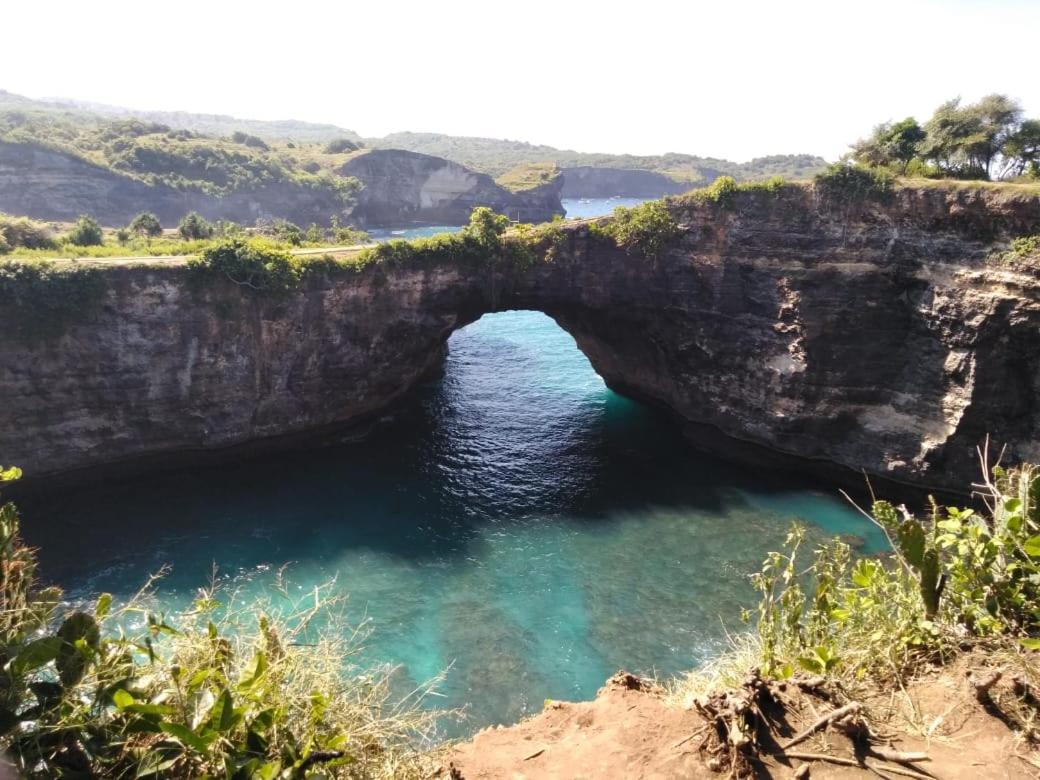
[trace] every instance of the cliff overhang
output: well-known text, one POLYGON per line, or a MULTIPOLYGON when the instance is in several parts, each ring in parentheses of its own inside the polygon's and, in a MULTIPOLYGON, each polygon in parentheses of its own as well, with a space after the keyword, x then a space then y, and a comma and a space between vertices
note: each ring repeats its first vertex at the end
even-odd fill
POLYGON ((735 458, 771 453, 806 464, 938 489, 961 489, 977 475, 977 448, 987 437, 1010 458, 1040 460, 1040 267, 993 260, 1014 236, 1040 232, 1040 198, 1030 189, 947 186, 900 187, 886 199, 851 202, 826 197, 809 185, 745 192, 721 202, 683 196, 666 202, 678 230, 655 257, 616 245, 599 222, 564 222, 524 261, 461 262, 422 250, 407 260, 314 275, 301 289, 274 298, 227 282, 198 286, 184 265, 136 264, 104 266, 104 290, 97 303, 55 331, 34 337, 7 337, 0 343, 1 461, 20 464, 30 478, 183 453, 216 452, 341 428, 380 412, 439 364, 450 333, 488 312, 510 309, 543 310, 568 331, 610 387, 669 408, 703 447, 724 445, 735 458))

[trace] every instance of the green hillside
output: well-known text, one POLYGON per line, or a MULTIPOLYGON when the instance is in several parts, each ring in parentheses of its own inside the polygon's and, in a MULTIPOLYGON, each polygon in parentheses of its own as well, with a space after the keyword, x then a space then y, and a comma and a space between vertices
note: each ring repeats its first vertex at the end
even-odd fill
POLYGON ((67 100, 34 100, 0 90, 0 141, 39 143, 77 154, 95 163, 149 183, 159 182, 180 188, 198 188, 216 195, 277 180, 303 182, 327 177, 356 146, 364 145, 375 148, 400 149, 443 157, 497 178, 520 166, 551 163, 563 168, 583 166, 645 170, 660 173, 687 184, 709 183, 722 174, 741 181, 767 178, 778 175, 791 179, 808 179, 827 165, 823 159, 812 155, 774 155, 742 163, 678 153, 650 156, 586 153, 517 141, 413 132, 393 133, 381 138, 362 139, 356 132, 333 125, 289 120, 272 121, 241 119, 228 116, 177 112, 142 111, 67 100))
POLYGON ((368 138, 365 143, 374 147, 403 149, 448 158, 479 171, 498 176, 520 165, 551 162, 563 168, 583 166, 645 170, 664 174, 679 181, 692 183, 709 183, 721 175, 728 175, 740 181, 767 178, 778 175, 791 179, 808 179, 826 167, 826 161, 821 157, 805 154, 767 156, 743 163, 679 153, 650 156, 586 153, 517 141, 486 138, 455 136, 433 133, 400 132, 380 138, 368 138))

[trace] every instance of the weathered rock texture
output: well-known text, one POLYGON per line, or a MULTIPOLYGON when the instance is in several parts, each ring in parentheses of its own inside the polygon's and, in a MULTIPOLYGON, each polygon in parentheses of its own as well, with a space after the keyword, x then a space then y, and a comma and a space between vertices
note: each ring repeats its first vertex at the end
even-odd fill
POLYGON ((313 222, 327 224, 333 215, 347 219, 351 210, 338 191, 331 187, 307 186, 287 181, 275 182, 259 188, 237 191, 221 197, 192 189, 180 190, 161 184, 148 184, 97 165, 69 153, 34 144, 0 142, 0 211, 42 219, 71 221, 83 214, 90 214, 106 225, 125 225, 140 211, 154 212, 165 226, 174 226, 187 212, 196 211, 208 219, 226 219, 250 224, 259 219, 283 218, 304 225, 313 222))
POLYGON ((789 187, 778 194, 743 193, 731 204, 673 204, 682 236, 656 260, 627 253, 579 223, 567 225, 568 251, 535 264, 460 266, 429 258, 313 280, 306 290, 278 300, 228 284, 196 289, 184 267, 128 266, 107 270, 108 289, 102 305, 54 337, 0 342, 0 463, 17 463, 34 475, 182 451, 205 450, 349 423, 388 405, 438 362, 450 332, 488 312, 512 307, 544 310, 568 330, 610 386, 665 406, 691 425, 692 435, 755 445, 761 449, 931 487, 964 488, 977 473, 975 448, 988 433, 1014 457, 1040 459, 1040 268, 995 263, 987 258, 1011 236, 1040 231, 1040 200, 1012 189, 903 188, 887 203, 829 204, 809 187, 789 187))
POLYGON ((583 166, 562 169, 563 181, 562 198, 609 198, 614 196, 655 198, 681 193, 691 189, 694 185, 681 183, 662 174, 652 171, 633 169, 605 168, 583 166))
POLYGON ((560 197, 562 180, 521 192, 512 192, 500 186, 490 177, 439 157, 400 150, 367 150, 356 155, 339 169, 341 175, 358 178, 364 185, 351 217, 363 225, 403 224, 409 222, 456 225, 466 223, 472 209, 478 206, 488 206, 512 219, 524 222, 541 222, 563 213, 560 197))
POLYGON ((398 150, 363 151, 340 168, 342 176, 359 178, 362 188, 355 203, 329 184, 305 184, 289 180, 277 181, 219 196, 194 189, 177 189, 161 184, 148 184, 65 152, 30 143, 0 142, 0 211, 42 219, 72 221, 82 214, 91 214, 106 225, 125 225, 140 211, 153 211, 164 225, 173 226, 192 210, 211 220, 224 219, 250 224, 258 220, 287 219, 298 224, 329 224, 333 217, 368 227, 399 226, 415 222, 455 225, 465 224, 474 206, 489 206, 513 219, 540 223, 564 212, 560 200, 561 180, 520 192, 507 191, 485 175, 440 158, 398 150))

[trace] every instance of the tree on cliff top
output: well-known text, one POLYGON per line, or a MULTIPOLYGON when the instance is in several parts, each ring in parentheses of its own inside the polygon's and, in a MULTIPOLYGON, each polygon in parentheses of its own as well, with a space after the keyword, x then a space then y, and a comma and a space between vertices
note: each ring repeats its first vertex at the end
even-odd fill
POLYGON ((461 232, 466 236, 474 239, 488 249, 494 249, 500 247, 502 234, 508 229, 510 222, 508 217, 497 213, 488 207, 476 207, 471 213, 469 223, 461 232))
POLYGON ((869 138, 858 141, 853 147, 852 155, 857 161, 870 166, 890 166, 897 163, 901 166, 901 172, 905 172, 911 160, 917 156, 919 145, 927 136, 914 117, 909 117, 897 123, 882 123, 876 127, 869 138))
POLYGON ((851 158, 862 165, 885 168, 898 175, 907 173, 959 178, 1002 179, 1022 175, 1035 167, 1040 156, 1040 124, 1035 120, 1024 120, 1021 106, 1007 95, 991 94, 972 104, 963 105, 958 98, 942 103, 922 128, 912 117, 897 123, 884 123, 876 127, 870 137, 859 141, 852 146, 851 158))
POLYGON ((214 234, 215 230, 214 226, 203 218, 196 212, 192 211, 183 217, 178 226, 178 230, 181 236, 186 240, 198 240, 211 238, 214 234))
POLYGON ((70 232, 66 236, 68 243, 78 246, 101 246, 103 243, 103 231, 97 220, 88 215, 81 215, 70 232))
POLYGON ((151 238, 160 236, 162 233, 162 227, 160 222, 156 215, 150 212, 142 212, 135 216, 127 228, 135 234, 151 238))

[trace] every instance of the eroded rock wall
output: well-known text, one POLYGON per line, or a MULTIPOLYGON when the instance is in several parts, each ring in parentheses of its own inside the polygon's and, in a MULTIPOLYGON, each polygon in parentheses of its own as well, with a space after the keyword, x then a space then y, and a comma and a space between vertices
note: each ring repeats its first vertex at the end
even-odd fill
POLYGON ((0 463, 18 463, 32 476, 177 452, 206 451, 347 424, 385 408, 439 362, 449 333, 488 311, 518 307, 546 311, 568 330, 610 386, 671 409, 696 438, 711 434, 809 463, 828 464, 928 487, 963 488, 977 475, 975 448, 988 434, 1014 457, 1040 460, 1040 268, 994 262, 991 257, 1011 236, 1040 231, 1040 201, 1028 192, 950 188, 900 189, 889 203, 828 203, 808 187, 787 187, 780 194, 746 193, 730 204, 673 204, 682 229, 680 238, 656 259, 627 253, 580 223, 568 223, 566 248, 551 260, 513 266, 496 263, 463 267, 428 258, 312 280, 306 290, 275 300, 227 283, 198 288, 183 267, 128 266, 106 270, 107 290, 101 304, 55 336, 33 339, 5 338, 0 346, 0 463))

